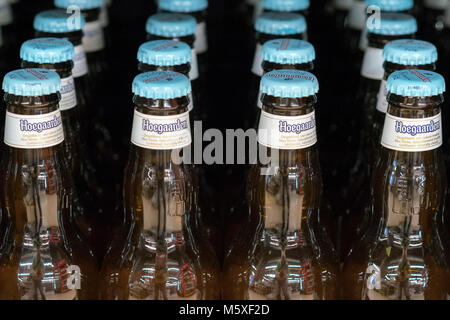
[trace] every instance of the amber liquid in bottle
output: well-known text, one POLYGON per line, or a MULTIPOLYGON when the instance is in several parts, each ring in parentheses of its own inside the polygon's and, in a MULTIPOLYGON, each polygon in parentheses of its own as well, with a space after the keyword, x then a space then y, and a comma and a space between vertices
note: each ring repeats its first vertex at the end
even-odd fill
MULTIPOLYGON (((441 147, 429 151, 415 152, 398 151, 380 146, 379 157, 375 162, 371 181, 372 211, 368 228, 356 247, 352 250, 345 263, 343 277, 344 299, 396 299, 401 300, 446 299, 449 281, 448 256, 449 249, 448 233, 442 225, 445 193, 447 183, 441 147)), ((426 118, 438 114, 443 100, 442 96, 422 98, 410 98, 389 94, 389 99, 388 114, 402 118, 426 118)))
MULTIPOLYGON (((195 230, 197 222, 198 198, 194 185, 193 170, 189 165, 175 163, 172 159, 172 150, 157 150, 142 148, 132 144, 124 179, 124 201, 125 213, 122 240, 113 242, 105 258, 102 272, 101 299, 130 299, 134 300, 149 299, 153 300, 182 299, 220 299, 219 265, 212 249, 195 230)), ((159 116, 170 116, 186 112, 189 101, 187 97, 168 100, 153 100, 135 96, 134 101, 137 111, 145 114, 159 116)))
MULTIPOLYGON (((270 166, 260 163, 251 166, 246 189, 246 204, 248 213, 241 216, 242 231, 234 240, 225 257, 223 283, 223 298, 228 299, 333 299, 337 298, 337 276, 336 263, 332 256, 330 246, 324 246, 324 242, 318 232, 317 219, 320 203, 322 184, 317 145, 305 149, 291 150, 279 150, 279 165, 271 168, 272 175, 261 175, 261 169, 266 169, 270 166)), ((293 116, 304 115, 313 112, 316 101, 315 96, 299 99, 276 98, 268 95, 263 95, 263 110, 274 115, 293 116)), ((272 154, 274 150, 269 148, 268 152, 272 154)))
MULTIPOLYGON (((34 300, 53 299, 98 299, 98 267, 93 254, 74 221, 77 214, 76 196, 71 179, 70 168, 64 156, 63 143, 55 146, 37 149, 23 149, 6 146, 2 161, 3 167, 0 176, 0 199, 2 207, 0 229, 2 235, 0 247, 0 299, 30 299, 34 300)), ((28 97, 6 94, 5 99, 8 111, 15 114, 30 115, 46 114, 58 110, 59 93, 37 97, 28 97)))

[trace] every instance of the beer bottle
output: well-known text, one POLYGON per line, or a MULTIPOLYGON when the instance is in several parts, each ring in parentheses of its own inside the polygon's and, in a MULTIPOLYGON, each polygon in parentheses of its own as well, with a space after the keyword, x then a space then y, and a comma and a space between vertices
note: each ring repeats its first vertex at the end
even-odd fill
POLYGON ((56 38, 37 38, 23 43, 20 52, 21 64, 22 68, 36 68, 49 69, 57 72, 61 79, 61 84, 59 108, 61 112, 64 134, 63 150, 71 170, 74 186, 79 193, 81 206, 79 212, 82 216, 76 218, 80 229, 90 242, 91 247, 95 249, 96 256, 100 261, 103 256, 105 249, 105 235, 100 228, 98 201, 101 196, 102 188, 96 176, 96 171, 90 160, 87 149, 85 132, 81 131, 81 117, 77 103, 75 83, 72 74, 74 51, 73 45, 67 40, 56 38))
MULTIPOLYGON (((316 56, 314 46, 308 42, 303 40, 284 38, 286 39, 279 39, 269 40, 263 44, 261 52, 263 75, 274 70, 291 69, 312 72, 314 68, 314 61, 316 56)), ((254 124, 254 127, 257 128, 262 106, 261 98, 262 94, 260 90, 255 103, 258 108, 253 106, 249 106, 252 111, 250 118, 250 123, 254 124)))
POLYGON ((194 17, 197 25, 195 31, 194 49, 198 56, 199 62, 200 72, 203 76, 206 71, 206 54, 208 50, 207 21, 206 22, 207 16, 208 0, 160 0, 158 4, 159 5, 159 9, 165 12, 188 14, 194 17))
POLYGON ((179 153, 182 148, 191 146, 191 139, 188 108, 191 86, 188 78, 180 73, 169 71, 154 71, 138 75, 133 82, 133 88, 135 109, 129 161, 126 167, 124 181, 125 229, 126 237, 122 243, 110 247, 105 259, 102 270, 101 298, 106 299, 165 299, 220 299, 220 282, 218 278, 218 262, 211 248, 193 229, 197 215, 197 197, 193 182, 192 167, 179 160, 179 153))
MULTIPOLYGON (((290 39, 294 39, 307 40, 307 26, 305 18, 302 15, 293 13, 272 12, 262 14, 256 21, 255 26, 255 39, 256 47, 251 72, 251 87, 248 104, 252 108, 253 108, 260 80, 264 72, 262 65, 262 57, 261 53, 263 44, 267 41, 272 40, 289 38, 290 39)), ((244 121, 243 127, 246 128, 253 126, 252 120, 249 115, 244 121)))
MULTIPOLYGON (((366 20, 366 24, 371 24, 376 23, 377 16, 377 12, 379 12, 411 13, 414 6, 414 0, 365 0, 367 8, 366 14, 368 19, 373 15, 374 19, 366 20)), ((368 41, 367 34, 368 28, 364 28, 360 41, 359 45, 361 50, 365 51, 368 45, 368 41)))
POLYGON ((260 157, 257 164, 252 165, 247 181, 246 198, 247 214, 241 216, 242 230, 226 254, 223 270, 223 299, 333 299, 337 298, 336 278, 337 274, 336 265, 329 253, 331 248, 324 247, 321 241, 316 239, 317 221, 322 186, 317 144, 315 113, 316 95, 318 91, 318 83, 315 76, 305 71, 293 70, 275 70, 264 75, 261 80, 262 108, 258 131, 258 146, 260 157), (265 154, 269 157, 261 157, 261 153, 265 154))
POLYGON ((383 48, 387 42, 401 38, 412 38, 417 30, 417 24, 415 18, 410 15, 399 13, 381 13, 381 18, 378 25, 368 25, 369 45, 365 53, 361 70, 360 84, 355 99, 355 108, 351 126, 359 133, 357 151, 348 155, 347 161, 354 164, 348 171, 344 169, 341 175, 342 179, 348 179, 342 191, 344 200, 342 208, 338 208, 342 213, 343 221, 351 221, 351 223, 343 223, 343 233, 341 259, 347 254, 349 242, 345 238, 353 233, 345 228, 355 229, 356 216, 367 217, 369 208, 367 201, 369 194, 369 188, 373 156, 370 142, 374 118, 376 111, 377 99, 384 73, 383 66, 383 48), (349 171, 349 177, 346 176, 349 171))
POLYGON ((391 74, 387 80, 388 105, 378 158, 375 163, 371 185, 372 203, 372 213, 369 228, 360 241, 356 243, 345 264, 343 274, 344 299, 352 299, 385 300, 389 299, 404 300, 429 300, 446 299, 449 275, 448 262, 448 232, 442 226, 445 192, 447 183, 441 147, 442 143, 441 108, 445 86, 444 77, 431 71, 411 69, 398 71, 391 74))
POLYGON ((2 163, 5 169, 1 171, 0 196, 2 220, 5 216, 10 223, 8 229, 0 230, 0 234, 5 234, 7 245, 3 246, 0 263, 0 299, 51 300, 98 299, 98 272, 96 260, 74 221, 77 214, 77 196, 71 179, 70 168, 64 156, 64 133, 59 105, 61 80, 56 72, 43 69, 22 69, 8 73, 3 80, 4 97, 7 104, 4 141, 6 145, 2 163))
POLYGON ((57 9, 40 12, 35 16, 34 23, 35 34, 37 38, 46 37, 53 37, 67 39, 74 45, 75 55, 73 59, 74 66, 72 70, 76 91, 77 107, 81 120, 81 130, 84 136, 89 137, 86 142, 88 147, 89 157, 92 161, 101 184, 101 201, 101 205, 98 206, 101 211, 110 213, 114 210, 115 202, 110 200, 115 198, 115 191, 113 178, 112 174, 120 170, 113 171, 109 169, 117 166, 117 157, 116 150, 112 144, 112 139, 111 135, 106 127, 100 124, 96 117, 98 113, 95 109, 99 106, 95 102, 92 85, 92 80, 89 75, 89 69, 85 52, 82 43, 82 32, 85 22, 83 15, 79 15, 74 20, 65 10, 57 9))

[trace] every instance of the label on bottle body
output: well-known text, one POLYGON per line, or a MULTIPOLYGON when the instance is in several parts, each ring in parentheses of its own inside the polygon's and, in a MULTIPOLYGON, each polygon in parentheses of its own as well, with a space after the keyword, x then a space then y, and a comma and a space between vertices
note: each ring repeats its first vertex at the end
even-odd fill
POLYGON ((207 33, 207 29, 206 22, 201 22, 197 24, 197 28, 195 34, 196 39, 195 40, 194 45, 195 51, 199 54, 206 52, 208 50, 207 33))
POLYGON ((197 54, 194 48, 191 51, 191 57, 190 66, 191 68, 189 73, 189 77, 191 81, 196 80, 199 76, 198 63, 197 54))
POLYGON ((88 67, 87 60, 85 52, 83 45, 79 45, 74 47, 75 54, 73 59, 74 65, 72 72, 74 78, 77 78, 86 75, 88 72, 88 67))
POLYGON ((263 73, 262 62, 262 57, 261 53, 262 49, 262 46, 259 42, 256 46, 256 48, 253 63, 251 72, 260 77, 262 77, 263 73))
POLYGON ((84 35, 82 39, 83 47, 87 53, 100 51, 104 48, 105 44, 104 36, 103 31, 102 25, 100 20, 95 20, 97 21, 87 22, 85 25, 83 31, 84 31, 84 35))
POLYGON ((8 0, 0 0, 0 25, 3 26, 11 24, 13 21, 13 16, 10 4, 8 0))
POLYGON ((262 110, 258 130, 258 142, 264 146, 279 149, 293 150, 296 149, 303 149, 312 146, 317 143, 315 116, 315 112, 300 116, 282 116, 274 115, 262 110))
POLYGON ((379 112, 386 113, 388 108, 387 96, 388 92, 387 93, 386 85, 387 81, 383 79, 380 85, 380 89, 377 98, 377 103, 376 108, 379 112))
POLYGON ((60 110, 62 111, 67 110, 73 108, 77 105, 77 101, 74 80, 72 76, 68 76, 70 77, 62 78, 61 81, 61 90, 60 88, 61 99, 59 103, 60 110))
POLYGON ((166 150, 182 148, 191 144, 191 136, 189 118, 189 111, 182 114, 170 116, 154 116, 141 113, 135 110, 134 115, 131 140, 132 143, 142 148, 158 150, 166 150))
POLYGON ((382 55, 383 49, 368 47, 365 52, 362 65, 361 75, 366 78, 376 80, 382 80, 384 75, 384 71, 383 67, 384 59, 382 55))
POLYGON ((432 117, 416 119, 404 118, 395 117, 387 113, 386 116, 382 136, 381 145, 389 149, 408 152, 419 152, 432 150, 441 146, 443 140, 442 138, 441 113, 438 114, 432 117))
POLYGON ((6 145, 16 148, 25 149, 35 149, 51 147, 59 144, 64 141, 64 135, 60 110, 59 109, 50 113, 39 115, 25 115, 15 114, 8 111, 6 112, 4 141, 6 145))
POLYGON ((366 5, 364 1, 355 1, 352 6, 352 7, 349 12, 349 14, 347 18, 347 26, 353 29, 360 30, 362 31, 364 29, 366 20, 366 5))

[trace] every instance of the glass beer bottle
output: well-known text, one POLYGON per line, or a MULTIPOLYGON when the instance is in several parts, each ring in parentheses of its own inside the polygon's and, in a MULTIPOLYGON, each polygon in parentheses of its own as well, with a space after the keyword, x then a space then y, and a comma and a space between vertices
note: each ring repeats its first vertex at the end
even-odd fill
POLYGON ((87 150, 86 137, 81 129, 81 119, 76 94, 76 89, 72 73, 73 66, 74 48, 70 41, 58 38, 38 38, 29 40, 22 44, 20 55, 22 68, 39 68, 52 70, 57 72, 61 79, 61 99, 59 103, 64 131, 64 137, 63 148, 70 167, 74 184, 79 196, 81 206, 79 212, 81 216, 76 218, 80 229, 87 238, 95 252, 96 257, 101 261, 106 247, 104 231, 100 228, 98 199, 101 194, 101 185, 96 176, 96 171, 91 162, 87 150))
POLYGON ((376 112, 377 99, 384 73, 383 66, 383 47, 390 41, 402 38, 412 38, 417 30, 417 22, 413 16, 401 13, 381 13, 381 18, 378 25, 367 25, 368 31, 369 44, 364 55, 359 87, 355 97, 355 111, 350 124, 358 134, 358 146, 349 157, 352 161, 349 170, 345 170, 343 177, 346 181, 342 190, 343 204, 339 209, 344 221, 348 220, 349 222, 343 222, 343 233, 341 258, 343 259, 348 252, 349 241, 345 237, 352 235, 352 230, 356 229, 359 225, 355 220, 367 217, 369 208, 366 199, 368 199, 372 160, 373 156, 370 149, 371 130, 376 112))
POLYGON ((122 242, 110 247, 104 262, 102 272, 101 299, 130 299, 134 300, 153 299, 220 299, 220 285, 217 260, 210 247, 193 229, 197 215, 197 197, 193 182, 192 168, 179 158, 180 149, 191 146, 188 105, 191 86, 188 78, 180 73, 168 71, 155 71, 138 75, 133 82, 133 88, 135 109, 129 161, 125 171, 124 186, 125 220, 125 236, 122 242))
POLYGON ((442 132, 441 109, 445 87, 444 77, 431 71, 411 69, 393 72, 389 77, 386 85, 388 93, 387 99, 389 104, 386 115, 378 158, 374 164, 373 175, 371 183, 372 205, 371 221, 368 229, 346 260, 343 273, 344 299, 384 300, 429 300, 446 299, 449 282, 448 254, 450 251, 447 231, 442 227, 445 193, 447 183, 442 152, 442 132))
POLYGON ((43 69, 21 69, 9 73, 4 77, 3 88, 7 105, 4 141, 7 149, 3 155, 0 189, 1 220, 6 219, 8 228, 0 231, 4 236, 0 257, 0 299, 51 300, 98 299, 98 267, 93 254, 77 227, 74 220, 77 215, 77 196, 71 180, 70 168, 64 156, 63 144, 64 136, 61 114, 59 108, 61 79, 56 72, 43 69))
POLYGON ((160 10, 167 12, 176 13, 188 14, 194 17, 196 21, 195 40, 193 46, 199 60, 200 73, 205 77, 207 59, 206 56, 208 49, 207 22, 207 16, 208 0, 160 0, 158 4, 160 10))
POLYGON ((246 213, 241 216, 242 230, 233 242, 226 255, 223 270, 223 299, 295 299, 300 300, 337 298, 337 264, 330 253, 332 248, 326 247, 316 233, 322 185, 317 144, 315 113, 316 95, 318 91, 318 83, 316 77, 309 72, 294 70, 277 70, 265 74, 261 81, 262 101, 263 105, 258 130, 258 146, 260 158, 257 164, 252 165, 247 179, 246 198, 246 213), (265 153, 267 157, 260 156, 265 153))

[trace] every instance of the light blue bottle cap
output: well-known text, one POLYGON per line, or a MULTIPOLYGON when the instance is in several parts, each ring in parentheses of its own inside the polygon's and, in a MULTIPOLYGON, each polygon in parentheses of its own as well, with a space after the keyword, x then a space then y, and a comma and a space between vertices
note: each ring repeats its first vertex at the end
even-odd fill
POLYGON ((386 12, 381 12, 381 19, 368 19, 366 25, 368 32, 375 34, 381 35, 396 36, 412 34, 416 32, 418 28, 416 19, 412 16, 407 14, 386 12))
POLYGON ((265 94, 271 95, 276 97, 289 98, 300 98, 310 96, 315 94, 319 91, 319 86, 317 78, 309 72, 296 70, 288 70, 277 70, 266 73, 262 78, 260 86, 260 91, 265 94))
POLYGON ((274 39, 264 43, 261 54, 264 61, 280 64, 301 64, 308 63, 314 61, 316 56, 314 46, 308 42, 302 40, 294 39, 274 39))
POLYGON ((196 12, 201 11, 207 9, 208 5, 208 1, 206 0, 159 0, 159 8, 166 11, 177 12, 196 12))
POLYGON ((192 35, 196 33, 197 24, 195 18, 189 15, 176 13, 159 13, 153 15, 148 18, 146 25, 146 32, 153 35, 165 37, 182 37, 192 35))
POLYGON ((414 0, 365 0, 366 6, 375 6, 379 7, 381 11, 391 11, 393 12, 404 11, 412 9, 414 5, 414 0))
POLYGON ((67 8, 71 6, 77 6, 82 10, 88 10, 92 9, 99 8, 103 5, 103 0, 54 0, 54 4, 56 7, 63 8, 67 8))
POLYGON ((276 11, 300 11, 308 9, 310 5, 310 0, 262 0, 261 4, 263 9, 267 10, 276 11))
POLYGON ((61 80, 58 74, 54 71, 43 69, 20 69, 18 70, 12 71, 5 75, 3 82, 2 89, 7 93, 19 96, 39 96, 52 94, 58 92, 61 86, 61 80))
POLYGON ((268 12, 262 14, 256 21, 255 26, 255 30, 262 33, 273 35, 286 35, 299 34, 305 32, 307 29, 307 24, 305 19, 303 15, 293 13, 283 12, 268 12))
POLYGON ((134 78, 132 86, 132 92, 136 95, 146 98, 153 99, 172 99, 188 95, 191 91, 191 84, 189 79, 182 74, 176 72, 166 71, 154 71, 140 74, 134 78))
POLYGON ((39 12, 35 17, 33 25, 35 30, 42 32, 53 33, 65 33, 78 31, 83 29, 85 25, 85 21, 84 16, 80 15, 75 19, 71 18, 71 15, 66 13, 65 10, 56 9, 39 12))
POLYGON ((149 65, 162 66, 173 66, 185 64, 190 62, 192 57, 191 52, 191 48, 186 43, 178 41, 168 40, 154 40, 142 44, 139 48, 137 57, 139 62, 144 63, 149 65))
POLYGON ((20 58, 23 60, 36 63, 59 63, 68 61, 72 60, 75 54, 73 44, 69 41, 64 39, 56 38, 38 38, 36 39, 28 40, 22 44, 20 51, 20 58))
POLYGON ((437 61, 438 55, 437 49, 432 43, 420 40, 410 39, 401 39, 392 41, 386 44, 383 51, 383 57, 385 61, 397 64, 404 65, 413 66, 424 65, 434 63, 437 61))
POLYGON ((386 88, 388 92, 401 96, 412 97, 427 97, 442 94, 445 90, 445 80, 440 74, 430 71, 410 69, 411 70, 403 70, 392 73, 387 80, 386 88))

